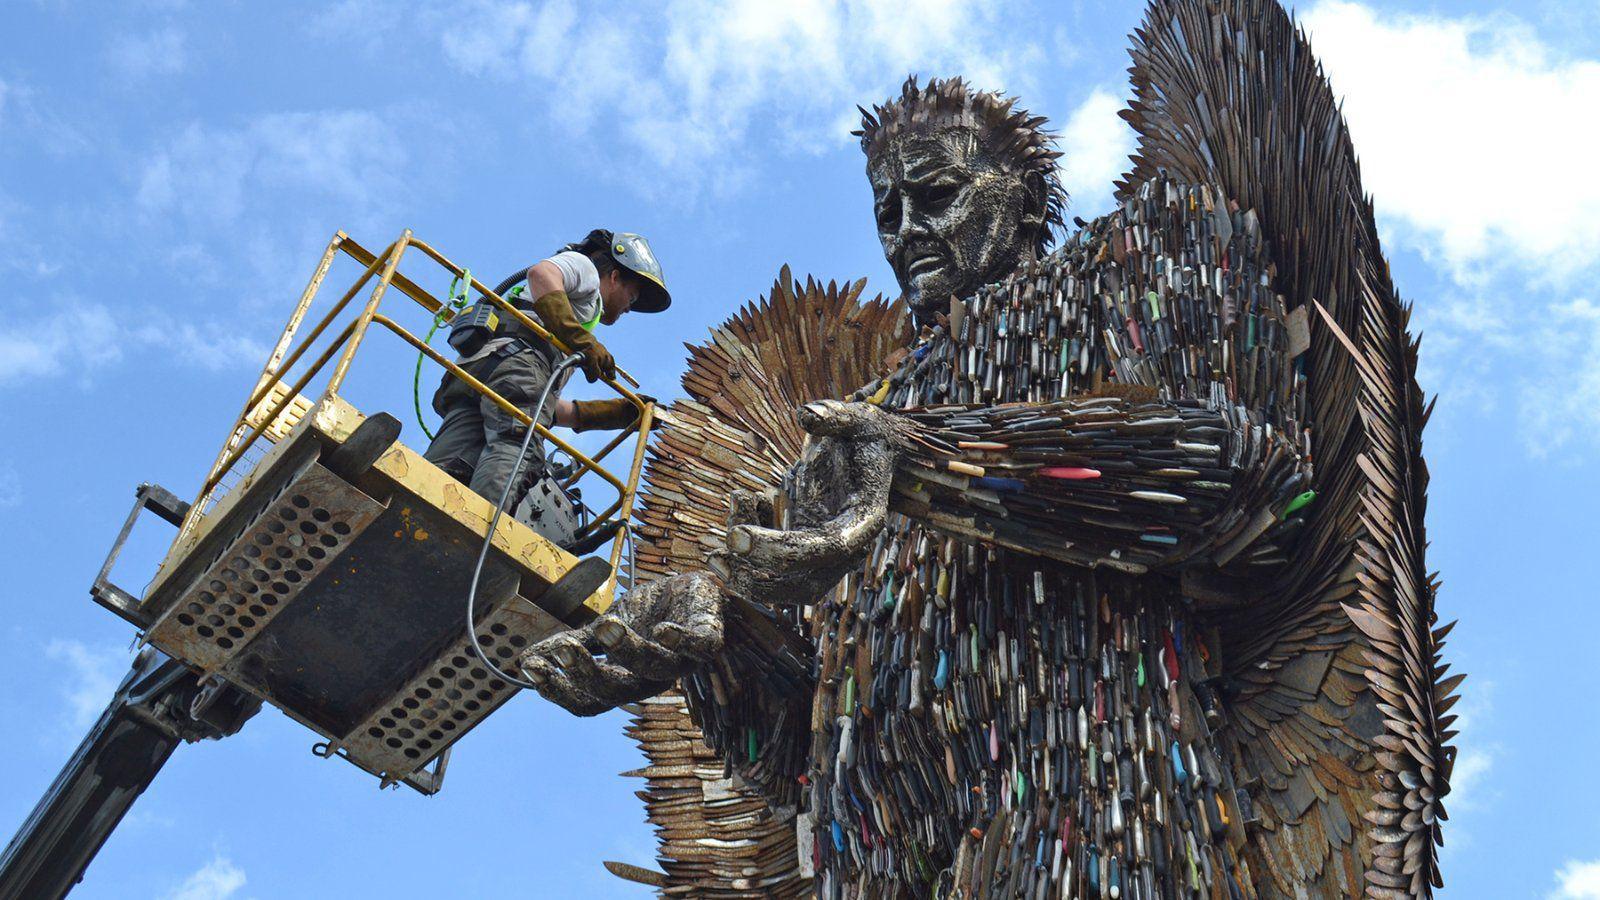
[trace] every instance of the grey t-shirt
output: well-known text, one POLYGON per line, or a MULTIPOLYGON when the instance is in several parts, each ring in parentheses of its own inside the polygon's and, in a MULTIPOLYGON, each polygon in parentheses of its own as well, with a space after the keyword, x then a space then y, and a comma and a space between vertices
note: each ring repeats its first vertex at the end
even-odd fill
POLYGON ((601 313, 602 303, 599 274, 593 262, 584 254, 574 251, 563 251, 547 259, 561 272, 564 290, 571 304, 576 319, 581 323, 587 323, 595 319, 601 313))
MULTIPOLYGON (((600 282, 598 271, 593 262, 584 254, 574 251, 563 251, 547 259, 561 272, 563 290, 568 298, 576 319, 581 323, 587 323, 597 319, 602 309, 602 299, 599 288, 600 282)), ((478 351, 470 356, 460 358, 456 361, 463 364, 481 359, 499 350, 515 339, 510 337, 498 337, 490 340, 478 351)), ((525 296, 519 305, 531 303, 533 298, 525 296)))

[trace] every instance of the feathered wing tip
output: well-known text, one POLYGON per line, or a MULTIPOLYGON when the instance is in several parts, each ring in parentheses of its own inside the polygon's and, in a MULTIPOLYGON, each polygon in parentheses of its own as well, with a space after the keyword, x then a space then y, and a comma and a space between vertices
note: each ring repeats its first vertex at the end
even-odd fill
POLYGON ((899 95, 869 109, 857 106, 862 115, 861 128, 854 132, 870 160, 891 139, 909 132, 954 127, 978 127, 981 141, 1006 167, 1039 179, 1045 216, 1037 249, 1042 256, 1063 227, 1069 198, 1060 179, 1057 162, 1061 156, 1055 133, 1045 129, 1047 119, 1016 107, 1017 99, 988 91, 975 91, 964 78, 932 79, 919 87, 917 75, 908 76, 899 95))
POLYGON ((1461 676, 1447 677, 1439 656, 1448 627, 1435 629, 1435 580, 1425 567, 1423 522, 1427 473, 1421 457, 1421 430, 1428 413, 1415 381, 1416 345, 1406 330, 1406 312, 1393 288, 1349 134, 1334 95, 1303 33, 1276 0, 1153 0, 1132 44, 1134 97, 1125 115, 1140 137, 1132 171, 1117 185, 1123 201, 1160 173, 1184 181, 1218 184, 1241 208, 1257 212, 1278 268, 1275 287, 1292 307, 1311 306, 1313 343, 1305 358, 1318 469, 1316 504, 1278 608, 1229 623, 1228 639, 1242 693, 1237 703, 1240 753, 1262 778, 1256 794, 1267 807, 1255 845, 1271 877, 1286 894, 1309 885, 1374 897, 1427 896, 1440 882, 1436 849, 1454 751, 1449 714, 1461 676))

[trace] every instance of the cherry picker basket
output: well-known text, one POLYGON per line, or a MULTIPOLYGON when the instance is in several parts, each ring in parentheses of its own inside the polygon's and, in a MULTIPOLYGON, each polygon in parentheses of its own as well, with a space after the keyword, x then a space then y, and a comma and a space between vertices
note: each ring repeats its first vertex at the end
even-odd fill
POLYGON ((420 339, 385 311, 395 292, 433 316, 449 317, 442 303, 398 269, 404 255, 441 267, 537 336, 565 350, 544 328, 409 231, 376 255, 339 232, 329 244, 195 499, 186 509, 161 489, 143 490, 93 592, 97 600, 144 630, 144 640, 199 671, 217 689, 230 684, 275 706, 324 737, 318 754, 341 756, 389 784, 403 782, 428 794, 438 790, 450 747, 516 692, 471 646, 500 668, 513 670, 523 648, 558 630, 580 624, 607 609, 612 599, 654 407, 614 379, 604 383, 638 407, 637 422, 591 457, 559 438, 420 339), (339 393, 367 336, 392 333, 523 423, 577 464, 567 487, 587 473, 615 490, 615 500, 581 527, 580 542, 612 537, 606 581, 593 591, 554 587, 584 561, 507 513, 499 519, 483 568, 472 631, 467 633, 464 601, 495 507, 397 439, 400 424, 388 413, 365 414, 339 393), (150 587, 139 598, 109 582, 108 573, 140 510, 169 499, 156 510, 180 529, 150 587), (323 316, 302 333, 309 310, 339 253, 352 258, 364 271, 323 316), (630 467, 619 477, 600 463, 633 437, 630 467), (370 284, 365 303, 352 315, 355 298, 370 284))

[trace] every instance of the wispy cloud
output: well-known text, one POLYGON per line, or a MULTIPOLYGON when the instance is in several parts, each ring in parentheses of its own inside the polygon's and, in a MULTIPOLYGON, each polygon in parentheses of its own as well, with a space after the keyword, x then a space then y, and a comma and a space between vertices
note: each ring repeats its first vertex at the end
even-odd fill
POLYGON ((236 127, 220 127, 192 122, 152 155, 142 168, 136 199, 145 211, 168 218, 179 217, 201 228, 237 224, 270 203, 278 207, 298 203, 331 204, 361 215, 392 208, 402 200, 399 189, 408 155, 399 131, 385 116, 361 109, 265 114, 236 127))
POLYGON ((1586 297, 1551 303, 1538 324, 1527 330, 1528 339, 1519 351, 1538 350, 1516 382, 1518 430, 1524 446, 1535 459, 1546 459, 1571 447, 1589 448, 1600 434, 1600 408, 1594 400, 1600 393, 1600 306, 1586 297))
POLYGON ((1068 118, 1060 133, 1060 143, 1065 156, 1060 160, 1063 182, 1070 195, 1073 214, 1089 218, 1104 212, 1112 199, 1115 181, 1129 169, 1129 157, 1135 148, 1135 136, 1130 126, 1118 115, 1126 106, 1126 101, 1118 94, 1103 87, 1093 91, 1068 118))
POLYGON ((69 672, 64 681, 66 698, 70 715, 69 724, 76 732, 80 732, 94 722, 105 708, 129 664, 130 656, 125 650, 111 647, 91 647, 78 639, 58 639, 51 640, 45 650, 46 657, 65 666, 69 672))
MULTIPOLYGON (((0 246, 6 247, 6 252, 0 255, 0 270, 36 279, 48 278, 59 272, 60 264, 39 240, 37 235, 26 224, 29 217, 27 208, 0 191, 0 246)), ((0 144, 4 141, 5 125, 0 121, 0 144)))
POLYGON ((1568 861, 1556 872, 1554 877, 1558 884, 1556 890, 1546 895, 1551 900, 1600 900, 1600 859, 1590 861, 1568 861))
POLYGON ((168 26, 141 34, 120 34, 112 42, 107 52, 108 59, 114 71, 125 80, 139 81, 155 76, 173 75, 183 71, 187 63, 187 35, 176 27, 168 26))
POLYGON ((244 871, 225 856, 219 853, 203 866, 188 876, 179 887, 167 895, 166 900, 227 900, 240 890, 248 882, 244 871))
POLYGON ((209 372, 258 367, 268 354, 268 345, 253 335, 213 319, 178 319, 167 313, 124 309, 114 310, 104 304, 69 301, 49 306, 32 318, 15 318, 0 330, 0 386, 39 379, 67 377, 88 385, 100 371, 150 350, 159 350, 166 361, 209 372))
POLYGON ((1448 432, 1459 419, 1494 414, 1514 425, 1527 453, 1537 459, 1583 454, 1600 448, 1600 412, 1584 401, 1600 386, 1600 310, 1586 292, 1600 268, 1600 181, 1586 176, 1576 157, 1600 141, 1600 119, 1580 111, 1600 107, 1600 59, 1576 58, 1557 49, 1526 22, 1506 14, 1456 17, 1385 12, 1352 0, 1322 0, 1301 18, 1346 112, 1362 161, 1365 186, 1375 197, 1387 245, 1414 251, 1439 274, 1442 291, 1418 299, 1416 325, 1426 333, 1421 378, 1425 387, 1441 393, 1439 425, 1448 432))
POLYGON ((1545 42, 1528 23, 1507 15, 1452 17, 1385 13, 1349 0, 1323 0, 1302 17, 1315 49, 1344 105, 1356 145, 1361 150, 1366 188, 1377 196, 1381 215, 1399 227, 1401 239, 1439 260, 1460 282, 1473 284, 1489 272, 1508 268, 1539 281, 1566 279, 1600 261, 1600 180, 1589 176, 1582 165, 1585 149, 1600 143, 1600 119, 1587 112, 1600 107, 1600 60, 1568 58, 1545 42))
POLYGON ((447 179, 453 150, 434 141, 422 145, 403 137, 425 119, 419 109, 299 111, 265 114, 231 125, 192 121, 158 144, 139 167, 130 220, 147 230, 151 255, 164 260, 176 280, 191 287, 228 290, 232 308, 258 314, 269 304, 276 317, 285 291, 302 287, 309 253, 319 250, 337 227, 358 235, 395 232, 410 206, 447 179))
POLYGON ((14 149, 24 151, 39 149, 56 156, 70 155, 88 149, 91 145, 85 134, 57 112, 50 103, 41 101, 31 84, 14 79, 0 79, 0 133, 5 139, 0 141, 0 153, 14 149))
POLYGON ((1484 809, 1494 802, 1496 794, 1485 794, 1486 777, 1501 753, 1501 745, 1488 737, 1488 725, 1494 713, 1494 681, 1468 683, 1460 700, 1453 709, 1456 719, 1452 727, 1462 733, 1455 741, 1461 750, 1450 776, 1450 810, 1471 810, 1484 809))
POLYGON ((52 377, 67 373, 82 377, 109 363, 119 360, 123 352, 122 331, 108 308, 100 304, 75 303, 59 307, 45 307, 48 311, 36 319, 19 321, 11 317, 0 333, 0 385, 38 378, 52 377))
POLYGON ((451 21, 442 39, 447 59, 466 73, 526 84, 540 114, 581 145, 603 153, 609 143, 620 139, 630 160, 643 160, 624 172, 640 188, 656 195, 690 196, 739 184, 758 154, 815 151, 847 141, 855 104, 885 97, 910 70, 928 74, 965 74, 987 88, 1025 90, 1022 73, 1043 54, 1038 43, 994 6, 943 0, 808 0, 780 4, 759 0, 680 0, 635 8, 626 16, 596 16, 570 0, 539 3, 482 0, 463 10, 436 11, 431 15, 451 21), (582 48, 581 52, 553 52, 553 48, 582 48))
POLYGON ((213 372, 259 368, 268 356, 270 344, 254 335, 216 321, 178 321, 165 316, 147 320, 130 330, 130 337, 142 346, 166 350, 167 357, 199 370, 213 372))
POLYGON ((1461 699, 1452 711, 1457 717, 1452 727, 1460 733, 1454 743, 1460 749, 1451 774, 1450 792, 1444 802, 1452 817, 1449 842, 1445 846, 1444 853, 1449 856, 1471 851, 1476 841, 1479 819, 1500 799, 1490 776, 1504 751, 1502 744, 1491 737, 1496 685, 1493 681, 1469 679, 1464 688, 1461 699))

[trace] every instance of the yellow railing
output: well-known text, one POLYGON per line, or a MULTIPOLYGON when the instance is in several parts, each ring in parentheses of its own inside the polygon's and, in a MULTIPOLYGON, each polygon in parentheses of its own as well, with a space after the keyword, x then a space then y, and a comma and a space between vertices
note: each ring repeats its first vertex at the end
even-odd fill
MULTIPOLYGON (((301 394, 339 354, 319 398, 337 395, 371 326, 376 323, 403 340, 573 459, 581 468, 568 482, 569 486, 586 472, 601 478, 617 491, 616 501, 591 519, 579 536, 587 535, 617 514, 611 561, 614 570, 618 564, 653 419, 653 407, 615 378, 601 381, 638 408, 637 421, 591 458, 533 420, 528 413, 488 387, 380 310, 391 286, 435 317, 445 305, 396 269, 402 258, 412 247, 444 269, 511 319, 564 354, 571 350, 538 323, 408 230, 379 254, 371 253, 341 231, 333 236, 222 447, 184 521, 175 546, 181 545, 219 496, 219 488, 263 436, 271 443, 281 439, 286 429, 280 416, 303 413, 308 404, 301 394), (362 274, 296 343, 296 336, 334 261, 341 252, 365 267, 362 274), (374 276, 378 278, 359 314, 349 320, 290 385, 284 382, 374 276), (631 434, 638 434, 626 480, 599 464, 631 434)), ((634 385, 639 383, 619 367, 617 375, 634 385)))

